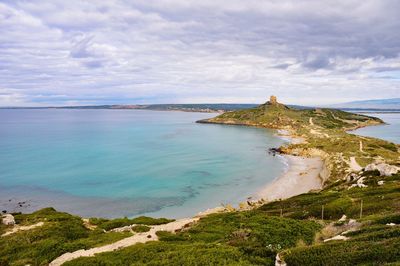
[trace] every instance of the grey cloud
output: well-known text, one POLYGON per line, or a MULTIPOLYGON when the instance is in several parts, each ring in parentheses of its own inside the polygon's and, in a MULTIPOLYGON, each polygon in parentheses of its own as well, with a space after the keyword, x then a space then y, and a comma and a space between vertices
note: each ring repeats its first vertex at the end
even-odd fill
POLYGON ((92 55, 92 53, 87 49, 89 49, 89 45, 92 40, 94 36, 89 36, 83 38, 72 45, 72 48, 70 53, 71 57, 78 58, 82 58, 91 57, 92 55))
MULTIPOLYGON (((68 101, 83 99, 80 95, 89 95, 100 103, 108 99, 142 99, 155 102, 188 101, 197 102, 206 101, 261 102, 272 92, 285 100, 300 103, 307 100, 292 95, 309 95, 324 101, 341 101, 341 97, 352 100, 362 95, 366 97, 392 97, 398 94, 398 79, 383 79, 379 74, 399 69, 400 49, 400 2, 393 0, 302 1, 288 0, 277 1, 239 0, 224 1, 220 0, 139 0, 135 1, 113 0, 98 3, 74 0, 68 1, 55 0, 38 2, 20 1, 3 1, 0 6, 0 88, 19 90, 4 92, 15 102, 28 104, 37 95, 69 95, 68 101), (337 94, 337 86, 343 86, 342 95, 337 94)), ((0 105, 7 104, 4 96, 0 101, 0 105)))
POLYGON ((88 67, 89 68, 100 68, 104 65, 103 64, 101 61, 97 60, 94 60, 90 61, 84 62, 84 65, 88 67))
POLYGON ((321 55, 318 56, 313 58, 312 58, 301 63, 305 68, 314 69, 314 70, 328 68, 332 68, 334 64, 328 57, 321 55))
POLYGON ((282 69, 286 69, 290 67, 292 64, 284 63, 280 64, 278 64, 271 67, 273 68, 282 69))

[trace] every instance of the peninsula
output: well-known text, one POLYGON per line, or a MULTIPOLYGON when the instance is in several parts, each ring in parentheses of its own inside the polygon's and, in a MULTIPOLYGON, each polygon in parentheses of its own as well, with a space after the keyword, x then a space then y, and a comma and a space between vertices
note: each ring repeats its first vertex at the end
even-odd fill
POLYGON ((295 109, 278 102, 272 95, 268 102, 253 108, 226 112, 214 118, 198 121, 200 123, 210 123, 262 127, 277 129, 277 133, 291 140, 288 144, 273 150, 291 158, 292 162, 289 173, 260 190, 258 199, 241 203, 238 209, 226 205, 200 214, 196 217, 176 221, 143 217, 131 219, 125 218, 111 220, 98 218, 85 219, 48 208, 29 214, 16 213, 5 215, 3 219, 7 224, 0 225, 0 265, 205 265, 382 265, 400 262, 400 158, 399 145, 378 139, 353 135, 350 131, 360 127, 383 124, 382 120, 369 116, 350 113, 333 109, 295 109))

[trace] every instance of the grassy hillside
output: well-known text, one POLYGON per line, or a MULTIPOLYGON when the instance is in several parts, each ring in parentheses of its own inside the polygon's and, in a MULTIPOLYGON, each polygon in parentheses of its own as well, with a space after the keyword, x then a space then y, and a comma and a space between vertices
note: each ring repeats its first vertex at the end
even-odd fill
POLYGON ((352 157, 362 167, 373 162, 385 162, 396 165, 400 165, 399 152, 399 146, 390 142, 378 139, 353 135, 348 133, 349 130, 367 126, 382 124, 384 122, 378 118, 363 115, 355 114, 333 109, 299 109, 291 108, 282 104, 268 102, 264 104, 252 109, 227 112, 214 118, 198 121, 201 123, 211 123, 252 126, 280 129, 288 131, 290 135, 305 140, 301 143, 295 144, 290 144, 280 148, 284 153, 305 156, 318 156, 323 157, 329 176, 326 181, 328 184, 344 177, 351 171, 349 163, 352 157))
POLYGON ((254 108, 227 112, 216 117, 200 121, 200 122, 215 123, 238 124, 274 128, 289 128, 299 130, 308 126, 311 117, 315 126, 319 126, 326 129, 349 129, 367 125, 383 123, 380 119, 363 115, 354 114, 334 109, 295 109, 279 103, 272 103, 268 102, 266 103, 254 108))

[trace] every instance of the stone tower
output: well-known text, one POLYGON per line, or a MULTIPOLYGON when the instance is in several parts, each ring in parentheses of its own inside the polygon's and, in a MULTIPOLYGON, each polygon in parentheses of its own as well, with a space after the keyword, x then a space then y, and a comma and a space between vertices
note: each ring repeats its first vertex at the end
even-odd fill
POLYGON ((270 96, 270 102, 269 100, 270 104, 275 105, 279 102, 277 102, 277 97, 273 95, 270 96))

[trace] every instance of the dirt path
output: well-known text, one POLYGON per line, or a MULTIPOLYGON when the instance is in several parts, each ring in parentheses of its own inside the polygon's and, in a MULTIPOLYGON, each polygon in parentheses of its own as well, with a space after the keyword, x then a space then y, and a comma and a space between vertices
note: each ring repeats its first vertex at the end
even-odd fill
POLYGON ((350 157, 350 160, 349 165, 352 170, 358 172, 362 170, 362 168, 358 163, 355 158, 356 157, 350 157))
POLYGON ((114 243, 99 247, 92 248, 87 250, 80 250, 70 253, 66 253, 60 256, 51 262, 48 266, 57 266, 61 265, 66 262, 81 257, 90 257, 96 254, 100 253, 113 251, 133 245, 137 243, 145 243, 151 241, 157 241, 158 239, 156 232, 161 231, 175 232, 175 231, 183 228, 187 225, 191 223, 195 222, 199 220, 199 218, 185 218, 187 219, 182 219, 166 224, 162 225, 152 226, 149 232, 138 233, 130 237, 125 238, 114 243))
POLYGON ((2 237, 10 235, 20 231, 24 231, 33 229, 39 227, 43 226, 44 224, 44 222, 39 222, 37 223, 32 225, 26 226, 15 225, 11 230, 1 235, 2 237))

